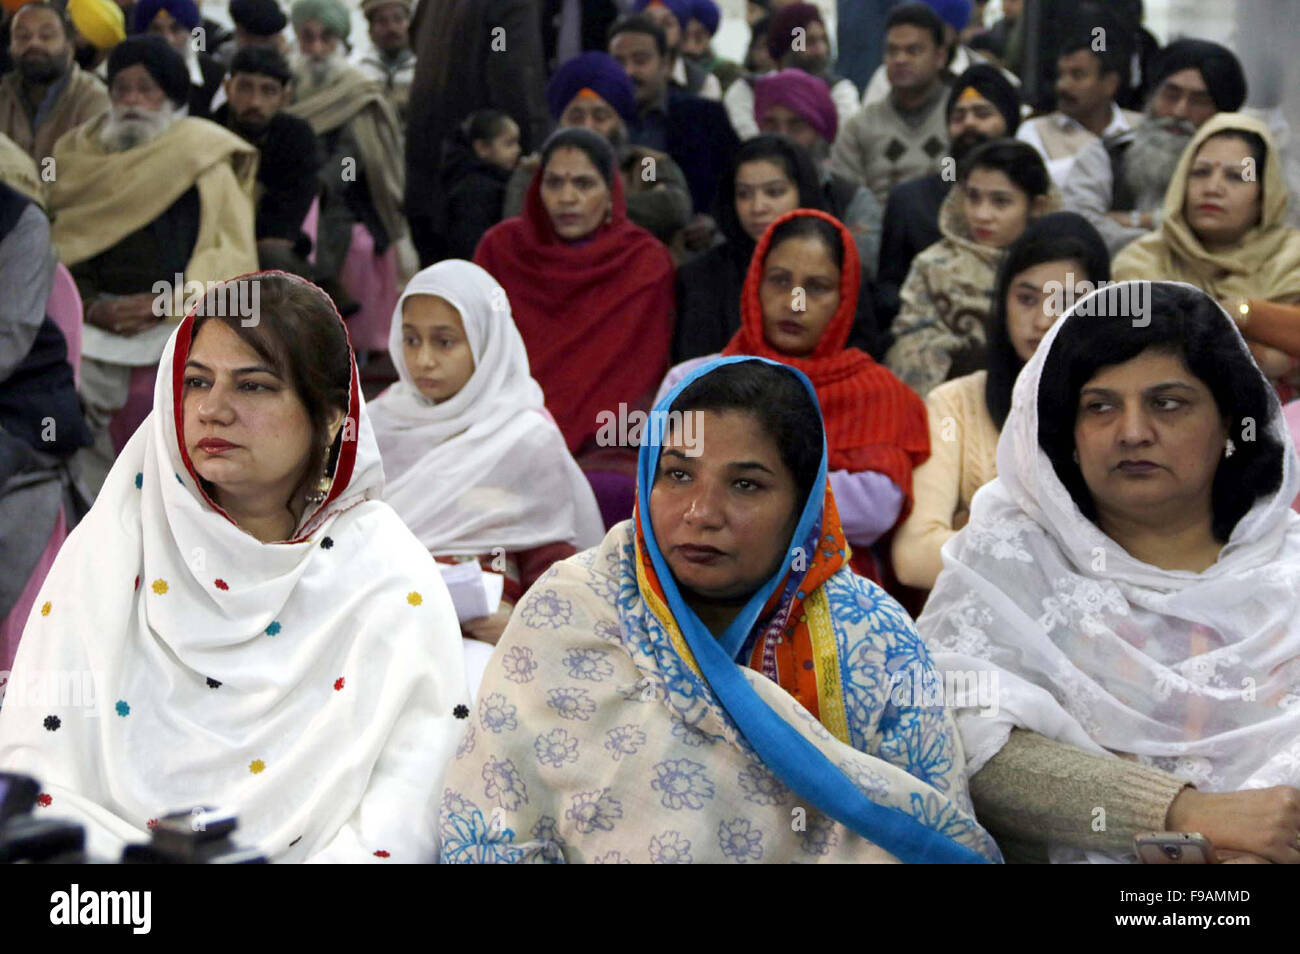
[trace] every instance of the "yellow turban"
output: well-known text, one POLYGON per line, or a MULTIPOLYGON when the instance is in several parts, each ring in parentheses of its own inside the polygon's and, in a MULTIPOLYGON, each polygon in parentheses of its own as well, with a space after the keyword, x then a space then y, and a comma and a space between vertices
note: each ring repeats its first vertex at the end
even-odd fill
POLYGON ((112 0, 68 0, 67 12, 79 34, 99 49, 109 49, 126 38, 124 15, 120 7, 112 0))

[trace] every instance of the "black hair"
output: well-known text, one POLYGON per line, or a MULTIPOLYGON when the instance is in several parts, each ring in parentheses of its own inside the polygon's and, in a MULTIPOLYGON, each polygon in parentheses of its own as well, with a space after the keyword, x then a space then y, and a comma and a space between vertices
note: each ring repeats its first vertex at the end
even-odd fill
POLYGON ((998 272, 987 330, 985 402, 990 415, 1000 432, 1011 409, 1013 386, 1024 364, 1014 348, 1008 331, 1006 301, 1013 281, 1027 270, 1049 262, 1060 261, 1076 261, 1085 273, 1079 277, 1095 286, 1110 280, 1110 256, 1103 239, 1094 227, 1081 216, 1072 212, 1057 212, 1042 217, 1029 225, 1019 238, 1009 246, 998 272))
POLYGON ((607 35, 607 46, 617 35, 628 32, 650 35, 654 39, 659 56, 664 59, 668 54, 668 47, 665 31, 650 17, 643 13, 637 13, 618 20, 609 29, 607 35))
POLYGON ((944 22, 932 8, 925 3, 915 2, 908 2, 895 7, 889 13, 885 22, 885 33, 898 26, 905 25, 918 27, 931 33, 936 46, 942 46, 945 41, 944 22))
POLYGON ((747 140, 734 151, 730 166, 720 182, 715 201, 714 216, 723 235, 743 268, 748 265, 755 243, 744 230, 737 215, 735 205, 735 180, 740 167, 749 162, 768 161, 781 167, 799 192, 799 207, 824 209, 819 177, 814 163, 807 151, 787 138, 768 134, 763 134, 747 140))
POLYGON ((461 136, 466 143, 472 143, 478 141, 490 141, 503 133, 506 121, 511 120, 510 114, 500 110, 491 108, 487 108, 474 111, 468 115, 461 125, 461 136))
POLYGON ((561 148, 575 148, 584 152, 604 179, 607 186, 612 188, 615 171, 615 154, 611 145, 606 138, 583 127, 563 127, 552 134, 543 145, 539 173, 545 169, 555 151, 561 148))
POLYGON ((753 416, 778 449, 783 462, 794 478, 802 502, 796 509, 796 515, 807 500, 820 470, 824 444, 822 419, 816 400, 792 371, 784 367, 756 360, 724 365, 700 377, 687 386, 672 403, 669 412, 710 411, 740 411, 753 416))
POLYGON ((767 251, 768 256, 782 243, 793 238, 813 238, 819 240, 827 249, 835 263, 837 270, 842 271, 845 252, 841 233, 833 224, 818 216, 801 215, 784 221, 774 229, 767 251))
POLYGON ((293 76, 290 66, 284 56, 277 50, 271 47, 257 46, 239 48, 232 58, 227 74, 232 77, 240 73, 246 73, 268 76, 279 81, 283 87, 290 82, 293 76))
POLYGON ((751 27, 751 36, 747 47, 743 65, 745 69, 755 72, 756 68, 751 61, 751 55, 754 48, 761 45, 761 49, 766 50, 766 35, 771 22, 771 14, 765 14, 754 22, 751 27))
POLYGON ((63 5, 54 3, 47 0, 36 0, 36 2, 30 2, 9 13, 8 20, 12 31, 12 23, 17 13, 24 9, 40 9, 53 13, 59 22, 64 35, 65 40, 71 41, 74 35, 74 26, 69 15, 63 5))
POLYGON ((964 184, 975 169, 983 169, 1001 172, 1018 188, 1031 199, 1047 194, 1051 186, 1051 179, 1041 156, 1033 147, 1021 141, 1008 138, 1001 138, 980 144, 964 157, 958 168, 958 181, 964 184))
POLYGON ((1120 87, 1116 93, 1117 97, 1122 92, 1128 67, 1127 55, 1128 51, 1110 43, 1103 44, 1103 49, 1097 50, 1094 46, 1091 34, 1086 32, 1077 32, 1063 40, 1057 54, 1057 60, 1082 50, 1092 53, 1099 60, 1101 77, 1111 73, 1118 74, 1120 78, 1120 87))
POLYGON ((1228 138, 1237 139, 1245 143, 1248 147, 1255 164, 1255 175, 1260 187, 1260 197, 1262 210, 1264 175, 1268 152, 1268 146, 1262 136, 1252 130, 1226 128, 1206 137, 1204 141, 1197 148, 1198 150, 1211 140, 1228 138))
POLYGON ((1271 432, 1272 409, 1270 388, 1215 301, 1200 290, 1168 282, 1150 282, 1145 325, 1133 320, 1132 291, 1124 283, 1104 287, 1091 302, 1093 317, 1078 315, 1060 328, 1043 367, 1038 392, 1038 442, 1082 513, 1096 522, 1096 507, 1077 463, 1073 461, 1079 393, 1101 368, 1122 364, 1151 349, 1179 357, 1191 373, 1208 387, 1230 433, 1252 426, 1254 440, 1237 440, 1235 454, 1220 459, 1211 488, 1212 529, 1217 541, 1226 542, 1237 523, 1260 498, 1277 490, 1283 478, 1283 446, 1271 432))

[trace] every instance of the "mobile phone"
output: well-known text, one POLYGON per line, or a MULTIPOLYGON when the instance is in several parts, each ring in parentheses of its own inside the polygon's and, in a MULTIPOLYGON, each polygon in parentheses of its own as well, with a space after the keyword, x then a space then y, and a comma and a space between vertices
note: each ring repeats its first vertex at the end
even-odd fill
POLYGON ((1153 832, 1137 835, 1134 840, 1136 851, 1141 862, 1147 864, 1212 864, 1217 862, 1211 841, 1202 834, 1185 832, 1153 832))

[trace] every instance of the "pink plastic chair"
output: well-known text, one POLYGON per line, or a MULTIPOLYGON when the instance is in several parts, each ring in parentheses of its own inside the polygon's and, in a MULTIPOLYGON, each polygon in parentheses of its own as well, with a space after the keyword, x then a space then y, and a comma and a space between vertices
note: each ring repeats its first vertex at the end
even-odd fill
POLYGON ((69 270, 61 262, 56 265, 51 291, 46 306, 46 313, 62 332, 67 344, 68 361, 73 371, 75 383, 79 388, 83 321, 83 303, 77 286, 69 270))
MULTIPOLYGON (((352 240, 340 276, 342 284, 361 306, 359 311, 346 320, 354 351, 387 351, 392 312, 400 295, 396 250, 392 246, 381 256, 375 255, 372 237, 361 223, 353 225, 352 240)), ((302 230, 316 243, 319 214, 319 198, 314 199, 303 222, 302 230)), ((315 262, 314 247, 308 261, 315 262)))
MULTIPOLYGON (((1283 414, 1294 443, 1300 448, 1300 399, 1286 404, 1283 408, 1283 414)), ((1292 509, 1300 513, 1300 495, 1292 504, 1292 509)))

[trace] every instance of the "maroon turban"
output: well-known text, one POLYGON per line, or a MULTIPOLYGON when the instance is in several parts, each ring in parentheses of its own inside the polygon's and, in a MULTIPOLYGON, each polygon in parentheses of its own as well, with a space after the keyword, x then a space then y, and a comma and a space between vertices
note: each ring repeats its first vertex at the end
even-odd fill
POLYGON ((757 78, 754 82, 754 117, 760 125, 771 105, 784 105, 807 121, 828 144, 834 141, 838 124, 838 115, 827 84, 820 78, 797 68, 788 68, 757 78))

